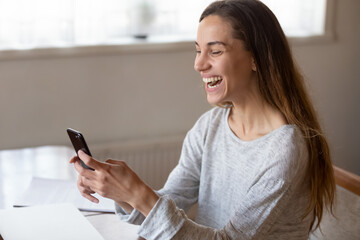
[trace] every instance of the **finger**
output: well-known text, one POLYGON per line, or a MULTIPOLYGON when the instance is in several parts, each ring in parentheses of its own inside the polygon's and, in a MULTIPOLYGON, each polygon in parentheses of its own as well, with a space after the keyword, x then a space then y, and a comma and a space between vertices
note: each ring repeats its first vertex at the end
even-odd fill
POLYGON ((90 188, 86 187, 79 187, 80 192, 82 192, 86 194, 90 194, 88 195, 92 194, 97 193, 90 188))
POLYGON ((80 193, 83 193, 89 195, 95 194, 97 192, 87 189, 88 188, 78 187, 80 193))
POLYGON ((105 161, 106 163, 118 165, 122 165, 124 162, 119 160, 115 160, 109 159, 105 161))
POLYGON ((83 181, 79 178, 77 183, 79 191, 82 196, 90 201, 95 202, 93 203, 98 203, 99 201, 98 199, 91 195, 95 193, 96 192, 90 189, 90 188, 83 184, 83 181))
POLYGON ((93 158, 84 152, 85 151, 79 150, 78 153, 79 158, 88 166, 96 170, 97 168, 98 170, 101 166, 101 162, 98 161, 93 158))
POLYGON ((78 161, 75 161, 74 166, 75 170, 77 171, 79 175, 88 179, 94 179, 95 177, 95 172, 89 169, 87 169, 83 167, 82 166, 80 162, 80 160, 76 160, 78 161))
POLYGON ((74 166, 75 170, 79 173, 80 169, 81 170, 80 166, 81 168, 80 160, 78 159, 74 161, 74 166))
POLYGON ((81 177, 79 177, 77 184, 80 191, 81 188, 81 191, 85 191, 90 194, 92 194, 96 192, 92 190, 88 185, 84 184, 83 178, 81 177))
POLYGON ((88 193, 84 192, 80 192, 82 196, 90 201, 95 203, 99 203, 99 199, 98 199, 92 195, 88 193))
POLYGON ((96 192, 94 191, 89 188, 80 186, 79 184, 78 186, 79 192, 81 193, 90 194, 88 195, 93 194, 96 192))
POLYGON ((76 162, 76 161, 80 159, 76 156, 75 156, 71 158, 69 162, 70 164, 71 162, 71 164, 76 162))
POLYGON ((97 192, 96 191, 96 185, 97 181, 95 179, 95 181, 91 179, 83 177, 81 179, 81 185, 89 191, 97 192))
POLYGON ((75 159, 74 166, 75 169, 80 175, 80 171, 82 171, 82 167, 80 163, 80 161, 78 158, 76 161, 75 159))

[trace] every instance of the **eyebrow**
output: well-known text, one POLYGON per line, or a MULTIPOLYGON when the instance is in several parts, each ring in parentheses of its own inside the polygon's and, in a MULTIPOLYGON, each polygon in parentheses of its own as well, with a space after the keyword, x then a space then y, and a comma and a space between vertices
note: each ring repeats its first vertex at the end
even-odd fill
MULTIPOLYGON (((227 44, 223 42, 219 41, 211 41, 213 42, 208 42, 207 45, 210 46, 219 44, 220 45, 226 46, 227 44)), ((195 43, 198 47, 200 45, 195 41, 195 43)))

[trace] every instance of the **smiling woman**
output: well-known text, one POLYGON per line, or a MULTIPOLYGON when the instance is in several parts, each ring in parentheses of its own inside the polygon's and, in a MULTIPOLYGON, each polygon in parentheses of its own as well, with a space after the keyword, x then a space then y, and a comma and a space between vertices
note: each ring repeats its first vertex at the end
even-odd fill
POLYGON ((79 174, 78 189, 84 197, 91 201, 98 202, 93 193, 115 200, 117 215, 124 221, 140 225, 139 235, 147 239, 308 239, 309 233, 321 223, 323 208, 332 206, 334 195, 334 181, 329 149, 304 85, 303 80, 294 63, 288 42, 275 16, 268 7, 258 0, 226 0, 213 2, 204 11, 200 18, 196 41, 196 57, 194 67, 200 74, 203 80, 208 102, 216 106, 202 115, 188 132, 185 138, 179 162, 169 176, 163 188, 158 191, 151 189, 124 161, 110 159, 103 163, 81 152, 70 160, 79 174), (194 221, 185 214, 196 202, 199 210, 194 221), (95 170, 95 172, 81 167, 80 160, 95 170))

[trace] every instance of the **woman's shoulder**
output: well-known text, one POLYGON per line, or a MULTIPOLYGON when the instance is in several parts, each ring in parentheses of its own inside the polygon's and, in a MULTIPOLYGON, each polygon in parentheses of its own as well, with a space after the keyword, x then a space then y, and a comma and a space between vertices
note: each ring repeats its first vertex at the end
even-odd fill
POLYGON ((291 176, 295 174, 302 168, 306 169, 307 162, 308 156, 308 152, 305 140, 301 131, 299 127, 295 125, 284 125, 272 133, 269 139, 270 144, 274 155, 273 162, 280 166, 282 170, 288 169, 283 173, 287 173, 288 177, 292 178, 291 176))
POLYGON ((212 108, 201 115, 197 122, 203 123, 206 122, 210 122, 208 123, 215 122, 219 122, 223 120, 228 113, 229 109, 228 108, 220 107, 214 107, 212 108))
POLYGON ((298 155, 305 151, 306 151, 306 145, 305 140, 301 131, 298 126, 290 124, 286 124, 288 125, 284 125, 270 133, 267 138, 268 143, 270 143, 271 147, 276 150, 277 154, 281 156, 288 157, 293 156, 294 154, 298 155))
POLYGON ((187 135, 192 137, 201 138, 204 142, 207 137, 207 136, 213 132, 216 132, 219 128, 224 123, 224 119, 226 119, 226 115, 228 111, 228 109, 220 107, 214 107, 209 110, 201 115, 198 119, 194 125, 189 131, 187 135))
POLYGON ((286 124, 277 129, 273 132, 273 141, 275 141, 279 146, 280 147, 287 147, 285 146, 289 147, 284 149, 300 148, 304 147, 305 143, 303 135, 299 127, 295 125, 291 124, 286 124))

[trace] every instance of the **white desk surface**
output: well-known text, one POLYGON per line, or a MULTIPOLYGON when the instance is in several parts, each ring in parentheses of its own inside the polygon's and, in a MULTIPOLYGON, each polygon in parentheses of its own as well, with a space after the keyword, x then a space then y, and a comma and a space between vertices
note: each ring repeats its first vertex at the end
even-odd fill
MULTIPOLYGON (((77 176, 76 172, 68 162, 70 158, 76 154, 72 148, 61 146, 45 146, 41 147, 0 151, 0 209, 5 209, 12 208, 14 201, 22 195, 29 185, 33 177, 37 177, 68 180, 71 179, 76 181, 77 176)), ((83 212, 83 214, 106 240, 117 239, 132 240, 139 239, 136 233, 139 227, 122 222, 113 214, 101 214, 90 212, 83 212)))

